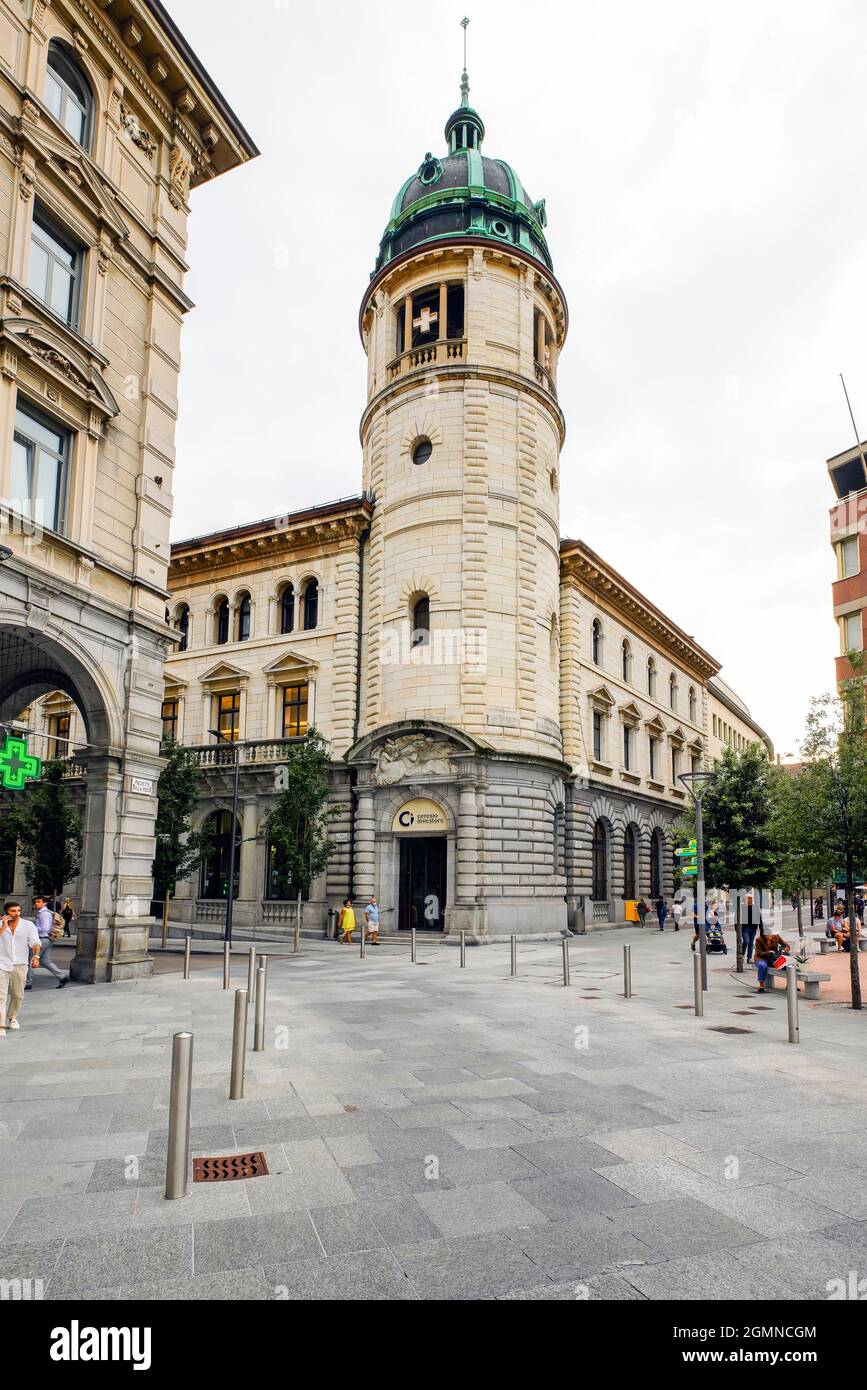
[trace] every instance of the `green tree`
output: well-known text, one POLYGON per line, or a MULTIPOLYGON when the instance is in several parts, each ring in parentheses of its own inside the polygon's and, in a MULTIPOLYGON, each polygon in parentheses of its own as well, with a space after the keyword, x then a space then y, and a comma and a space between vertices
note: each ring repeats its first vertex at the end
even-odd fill
MULTIPOLYGON (((855 922, 854 899, 856 876, 864 873, 867 852, 867 701, 865 697, 864 657, 860 654, 849 653, 855 676, 842 682, 838 697, 827 695, 812 701, 801 751, 802 765, 792 779, 793 811, 786 824, 795 844, 805 844, 830 875, 844 869, 846 888, 846 909, 850 924, 855 922)), ((850 953, 850 988, 852 1009, 862 1008, 859 961, 852 931, 853 947, 850 953)))
POLYGON ((278 771, 280 795, 267 816, 267 835, 281 865, 297 889, 297 900, 294 947, 299 948, 302 894, 326 868, 335 846, 328 833, 331 820, 340 813, 338 808, 328 806, 330 757, 326 742, 315 729, 311 729, 305 739, 290 749, 287 764, 278 771))
POLYGON ((163 892, 163 947, 167 939, 169 900, 174 895, 177 883, 194 873, 212 849, 212 833, 208 825, 201 831, 191 830, 191 819, 198 795, 198 767, 194 754, 170 737, 163 742, 161 751, 166 760, 159 777, 157 789, 158 804, 155 830, 156 836, 156 851, 152 866, 153 879, 163 892))
POLYGON ((15 862, 18 845, 18 815, 14 806, 5 803, 0 814, 0 879, 8 878, 11 884, 15 862))
POLYGON ((777 883, 783 894, 796 898, 799 937, 803 948, 802 894, 805 888, 809 894, 813 885, 825 882, 833 875, 837 866, 835 857, 827 848, 817 843, 803 804, 803 787, 797 776, 782 768, 773 768, 771 786, 773 808, 771 827, 778 854, 777 883))
POLYGON ((65 760, 58 759, 44 762, 41 778, 33 787, 23 807, 15 813, 17 836, 26 877, 33 891, 61 896, 66 883, 77 875, 80 867, 82 839, 80 819, 69 803, 63 783, 63 776, 67 765, 65 760))

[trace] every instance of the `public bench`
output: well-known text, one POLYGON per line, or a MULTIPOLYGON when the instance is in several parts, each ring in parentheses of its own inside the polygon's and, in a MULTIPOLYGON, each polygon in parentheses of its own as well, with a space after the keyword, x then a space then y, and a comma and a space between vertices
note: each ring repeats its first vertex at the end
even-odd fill
MULTIPOLYGON (((799 968, 795 982, 804 984, 804 994, 807 999, 820 999, 819 987, 820 982, 829 982, 832 977, 828 974, 812 971, 804 971, 799 968)), ((780 978, 785 986, 787 980, 786 969, 779 969, 769 968, 766 974, 766 987, 771 991, 775 986, 775 981, 780 978)))
MULTIPOLYGON (((837 952, 837 943, 835 938, 829 938, 824 935, 820 936, 814 936, 813 939, 819 946, 820 955, 824 955, 837 952)), ((858 947, 860 951, 867 950, 867 936, 863 932, 858 940, 858 947)))

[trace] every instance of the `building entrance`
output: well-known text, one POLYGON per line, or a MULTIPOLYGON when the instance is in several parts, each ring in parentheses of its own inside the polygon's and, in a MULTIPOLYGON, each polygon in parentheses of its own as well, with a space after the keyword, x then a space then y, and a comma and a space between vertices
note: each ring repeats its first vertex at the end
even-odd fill
POLYGON ((402 931, 414 927, 421 930, 444 930, 446 898, 447 841, 445 837, 408 836, 400 840, 400 879, 398 925, 402 931))

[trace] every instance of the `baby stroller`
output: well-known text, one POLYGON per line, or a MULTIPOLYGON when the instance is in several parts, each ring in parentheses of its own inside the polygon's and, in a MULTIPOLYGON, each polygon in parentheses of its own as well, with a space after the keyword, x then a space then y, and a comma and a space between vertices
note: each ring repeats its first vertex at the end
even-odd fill
POLYGON ((706 949, 707 953, 718 953, 727 954, 727 948, 722 927, 719 923, 708 923, 705 928, 706 940, 706 949))

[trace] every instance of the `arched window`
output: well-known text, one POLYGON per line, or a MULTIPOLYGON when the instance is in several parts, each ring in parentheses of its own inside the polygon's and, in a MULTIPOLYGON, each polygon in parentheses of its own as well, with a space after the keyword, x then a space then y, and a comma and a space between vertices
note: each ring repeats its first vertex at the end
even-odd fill
POLYGON ((656 899, 662 895, 663 887, 663 857, 664 843, 662 833, 659 829, 655 829, 652 834, 651 841, 650 868, 650 892, 651 898, 656 899))
POLYGON ((178 652, 185 652, 188 648, 190 613, 188 605, 184 604, 179 607, 176 611, 175 620, 175 626, 180 638, 178 646, 178 652))
POLYGON ((676 676, 672 673, 669 679, 669 691, 670 707, 672 711, 676 711, 677 707, 678 691, 678 686, 676 676))
POLYGON ((632 676, 632 656, 631 645, 628 639, 624 639, 622 643, 622 677, 625 682, 631 682, 632 676))
POLYGON ((608 901, 608 840, 606 827, 602 820, 597 820, 594 826, 592 841, 592 897, 594 901, 608 901))
POLYGON ((314 578, 309 580, 304 590, 303 605, 303 630, 312 630, 316 628, 318 623, 319 591, 318 581, 314 578))
POLYGON ((228 643, 229 639, 230 612, 228 599, 223 598, 218 603, 215 610, 215 642, 219 645, 228 643))
POLYGON ((695 722, 697 715, 697 700, 695 688, 690 685, 688 694, 689 710, 689 718, 691 722, 695 722))
POLYGON ((288 634, 294 630, 295 602, 294 586, 289 582, 283 590, 280 601, 280 625, 279 630, 281 634, 288 634))
POLYGON ((251 600, 249 595, 246 594, 242 596, 238 605, 237 616, 237 641, 245 641, 249 639, 251 634, 251 600))
MULTIPOLYGON (((213 812, 205 824, 211 831, 211 852, 202 863, 200 874, 200 897, 208 899, 227 898, 232 846, 231 832, 232 816, 227 810, 213 812)), ((235 831, 233 899, 238 897, 240 852, 240 824, 236 821, 235 831)))
POLYGON ((623 898, 629 900, 634 900, 636 896, 636 879, 637 845, 634 827, 627 826, 624 836, 624 848, 623 867, 624 881, 623 898))
POLYGON ((591 639, 592 659, 594 663, 598 665, 602 663, 603 641, 603 633, 601 621, 597 618, 593 620, 591 632, 591 639))
POLYGON ((657 685, 657 673, 655 659, 649 656, 647 663, 647 686, 648 694, 651 698, 655 698, 657 685))
POLYGON ((411 643, 412 647, 428 646, 430 642, 430 601, 428 595, 422 595, 415 602, 412 609, 412 626, 411 643))
POLYGON ((48 108, 75 140, 89 151, 92 131, 93 97, 90 87, 79 67, 63 44, 53 39, 48 47, 45 93, 45 101, 48 108))

